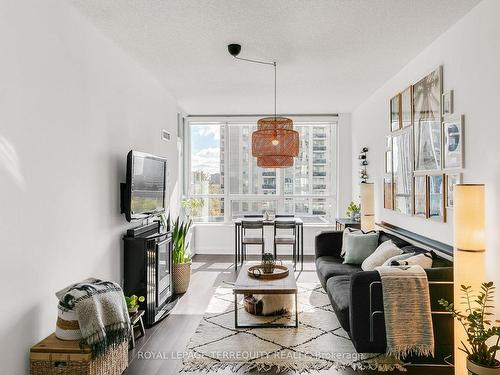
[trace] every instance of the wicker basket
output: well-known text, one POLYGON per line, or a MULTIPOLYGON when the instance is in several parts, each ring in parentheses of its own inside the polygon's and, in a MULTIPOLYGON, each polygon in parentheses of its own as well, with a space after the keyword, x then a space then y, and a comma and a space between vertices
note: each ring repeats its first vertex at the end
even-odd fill
POLYGON ((81 349, 79 345, 79 341, 68 341, 60 340, 53 334, 31 348, 30 355, 30 375, 121 375, 128 365, 128 343, 125 342, 115 348, 110 348, 105 355, 92 359, 90 348, 86 347, 81 349))
POLYGON ((173 265, 173 276, 174 294, 182 294, 186 292, 189 286, 190 280, 190 276, 191 272, 190 269, 191 263, 179 263, 173 265))

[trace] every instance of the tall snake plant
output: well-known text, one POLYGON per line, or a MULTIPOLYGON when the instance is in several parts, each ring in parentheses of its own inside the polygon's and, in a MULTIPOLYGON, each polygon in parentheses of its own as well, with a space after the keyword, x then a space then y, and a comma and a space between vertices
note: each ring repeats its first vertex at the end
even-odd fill
POLYGON ((185 253, 186 243, 186 237, 191 225, 191 220, 184 222, 177 218, 174 224, 173 229, 172 239, 173 243, 173 264, 190 263, 190 255, 185 253))

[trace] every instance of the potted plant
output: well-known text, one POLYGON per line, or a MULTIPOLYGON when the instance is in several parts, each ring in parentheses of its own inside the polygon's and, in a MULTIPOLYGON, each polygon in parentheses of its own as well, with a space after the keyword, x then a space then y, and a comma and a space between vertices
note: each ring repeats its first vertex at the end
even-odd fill
POLYGON ((130 296, 125 296, 126 303, 127 305, 128 311, 131 315, 137 312, 139 308, 139 302, 141 303, 145 301, 145 300, 144 296, 139 296, 134 295, 130 296))
MULTIPOLYGON (((469 374, 480 375, 500 375, 500 363, 496 358, 496 353, 500 348, 499 344, 500 338, 500 325, 493 325, 489 318, 494 314, 490 311, 493 307, 494 287, 493 282, 486 282, 481 284, 481 291, 474 296, 471 286, 461 285, 462 298, 462 302, 465 306, 465 311, 459 311, 455 309, 454 304, 442 299, 438 302, 457 319, 464 329, 467 336, 468 346, 462 341, 462 345, 459 349, 467 354, 467 367, 469 374)), ((496 320, 495 323, 500 323, 500 320, 496 320)))
POLYGON ((191 220, 190 219, 190 217, 193 213, 196 215, 201 207, 203 207, 204 203, 202 199, 192 198, 188 199, 186 199, 181 202, 181 205, 184 210, 186 217, 187 221, 191 220))
POLYGON ((355 220, 357 214, 358 215, 360 212, 360 208, 361 210, 360 204, 356 204, 355 202, 351 201, 346 210, 346 214, 352 219, 355 220))
POLYGON ((173 246, 173 275, 174 293, 179 294, 185 293, 188 288, 190 280, 190 272, 191 260, 189 255, 186 251, 186 237, 189 231, 191 224, 191 220, 184 222, 177 218, 174 224, 172 236, 173 246))

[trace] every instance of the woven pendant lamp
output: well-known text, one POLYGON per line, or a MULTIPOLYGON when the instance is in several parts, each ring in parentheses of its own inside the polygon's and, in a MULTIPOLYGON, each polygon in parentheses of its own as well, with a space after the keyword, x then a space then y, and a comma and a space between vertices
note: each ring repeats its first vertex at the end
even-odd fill
POLYGON ((252 133, 252 156, 257 158, 257 166, 265 168, 284 168, 293 166, 294 158, 298 156, 300 144, 299 141, 299 133, 293 129, 293 122, 290 118, 280 117, 277 116, 277 95, 276 74, 277 66, 276 62, 266 62, 241 58, 237 56, 241 50, 241 46, 237 44, 232 44, 228 46, 229 54, 238 59, 256 63, 274 66, 274 116, 259 119, 257 123, 257 130, 252 133))
MULTIPOLYGON (((255 157, 294 157, 298 156, 299 150, 299 133, 293 129, 293 123, 291 119, 280 117, 266 117, 258 120, 258 125, 257 130, 252 133, 252 155, 255 157)), ((286 160, 282 158, 276 158, 276 160, 286 160)), ((277 165, 279 168, 281 165, 277 165)))

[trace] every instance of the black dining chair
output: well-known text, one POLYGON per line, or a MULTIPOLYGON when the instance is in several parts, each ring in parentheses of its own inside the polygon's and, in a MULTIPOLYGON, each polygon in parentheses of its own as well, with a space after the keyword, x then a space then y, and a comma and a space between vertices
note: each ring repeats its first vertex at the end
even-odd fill
POLYGON ((294 221, 276 220, 274 223, 274 257, 277 258, 277 245, 283 245, 292 246, 292 254, 294 265, 296 264, 296 252, 297 248, 296 229, 296 222, 294 221))
POLYGON ((242 259, 246 261, 246 247, 249 245, 260 245, 262 250, 262 254, 264 254, 264 228, 263 221, 259 220, 242 220, 242 259), (255 233, 256 231, 260 231, 260 235, 255 233), (250 230, 250 233, 246 232, 250 230))

